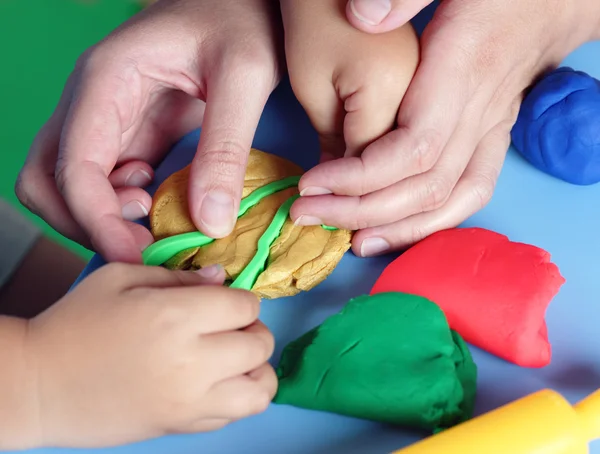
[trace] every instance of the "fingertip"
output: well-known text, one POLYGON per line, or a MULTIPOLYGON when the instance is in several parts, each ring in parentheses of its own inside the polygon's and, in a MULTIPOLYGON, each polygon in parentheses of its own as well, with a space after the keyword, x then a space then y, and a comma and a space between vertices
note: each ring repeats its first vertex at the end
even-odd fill
POLYGON ((294 202, 290 210, 290 218, 296 226, 306 226, 319 225, 324 223, 322 216, 323 212, 327 212, 322 203, 322 197, 301 197, 294 202))
POLYGON ((139 161, 131 161, 123 165, 119 168, 111 172, 108 178, 111 184, 114 188, 129 187, 137 187, 142 188, 147 186, 154 180, 154 170, 147 162, 137 160, 139 161))
POLYGON ((204 267, 194 272, 197 275, 202 279, 204 283, 216 285, 221 285, 225 282, 226 274, 224 268, 219 264, 215 264, 210 266, 204 267))
POLYGON ((145 191, 136 187, 122 187, 115 191, 120 204, 123 218, 129 221, 134 221, 143 218, 147 216, 152 206, 152 197, 145 191))
POLYGON ((154 242, 152 235, 148 230, 141 225, 121 219, 116 218, 109 220, 104 220, 103 224, 98 230, 103 232, 101 237, 92 237, 91 241, 94 248, 107 262, 118 262, 136 264, 142 264, 142 251, 148 246, 154 242))
POLYGON ((262 384, 261 388, 264 389, 267 395, 267 399, 270 403, 275 396, 277 392, 278 386, 278 381, 277 376, 275 371, 271 365, 266 363, 260 367, 248 373, 248 377, 256 382, 262 384))
POLYGON ((413 12, 403 4, 403 11, 398 7, 394 7, 392 0, 349 0, 346 9, 346 16, 351 25, 360 30, 371 34, 384 33, 396 29, 404 25, 421 9, 428 4, 432 1, 422 0, 418 2, 412 2, 420 5, 419 9, 413 12))
POLYGON ((226 237, 233 231, 236 221, 236 211, 234 199, 229 193, 221 189, 213 189, 208 192, 200 199, 199 206, 189 208, 193 215, 192 217, 195 224, 201 232, 210 237, 218 239, 226 237))

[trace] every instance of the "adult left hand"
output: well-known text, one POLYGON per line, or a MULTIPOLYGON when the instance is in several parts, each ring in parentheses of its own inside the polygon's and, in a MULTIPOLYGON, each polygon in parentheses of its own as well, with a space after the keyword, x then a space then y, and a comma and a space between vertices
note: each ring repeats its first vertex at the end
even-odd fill
MULTIPOLYGON (((585 0, 443 0, 421 38, 421 62, 399 110, 396 129, 368 146, 361 156, 344 158, 320 164, 305 174, 299 184, 303 195, 292 208, 292 218, 297 219, 302 216, 320 223, 358 230, 353 239, 353 251, 360 256, 370 256, 404 248, 439 230, 454 227, 486 205, 491 198, 510 142, 510 131, 516 119, 524 91, 545 71, 556 66, 572 51, 585 42, 600 38, 600 2, 585 0)), ((348 20, 356 27, 370 33, 385 32, 401 26, 431 1, 427 0, 350 0, 347 9, 348 20)))

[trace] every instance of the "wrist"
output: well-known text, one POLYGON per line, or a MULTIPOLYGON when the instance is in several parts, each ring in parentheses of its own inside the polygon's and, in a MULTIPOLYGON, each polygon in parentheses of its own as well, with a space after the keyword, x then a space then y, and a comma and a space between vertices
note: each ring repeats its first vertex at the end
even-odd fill
POLYGON ((37 374, 32 354, 28 346, 28 328, 29 324, 27 320, 0 316, 0 368, 1 372, 0 377, 0 451, 7 450, 18 450, 38 448, 42 446, 37 379, 37 374))

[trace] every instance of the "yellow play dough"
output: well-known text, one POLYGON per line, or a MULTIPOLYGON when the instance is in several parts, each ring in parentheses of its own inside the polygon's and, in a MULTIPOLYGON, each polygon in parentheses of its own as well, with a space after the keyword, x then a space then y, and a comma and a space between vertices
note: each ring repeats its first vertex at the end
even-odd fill
MULTIPOLYGON (((351 232, 347 230, 330 230, 317 226, 296 226, 287 218, 279 236, 271 246, 265 270, 259 275, 251 291, 263 298, 274 298, 294 295, 302 291, 310 290, 324 280, 334 269, 350 246, 351 232)), ((248 264, 256 252, 258 240, 268 227, 279 207, 287 200, 298 192, 297 188, 289 188, 266 197, 237 220, 233 233, 222 239, 218 239, 204 247, 192 249, 179 253, 164 265, 172 269, 195 269, 219 263, 225 268, 228 280, 234 280, 248 264)), ((151 230, 156 240, 179 234, 197 231, 189 215, 187 194, 189 173, 189 166, 166 179, 155 194, 150 217, 151 230)), ((243 198, 266 184, 288 177, 302 175, 302 169, 289 161, 252 148, 249 157, 243 193, 243 198)))

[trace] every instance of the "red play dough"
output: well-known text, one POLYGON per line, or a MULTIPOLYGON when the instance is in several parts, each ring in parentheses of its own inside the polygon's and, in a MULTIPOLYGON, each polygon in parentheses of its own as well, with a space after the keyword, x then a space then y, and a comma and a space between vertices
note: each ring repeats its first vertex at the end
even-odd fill
POLYGON ((541 367, 547 365, 551 358, 551 347, 548 341, 545 313, 550 302, 565 281, 556 265, 550 262, 550 253, 534 246, 510 241, 506 236, 480 228, 445 230, 432 235, 417 244, 403 254, 386 268, 373 288, 371 294, 393 291, 419 295, 436 302, 445 313, 450 326, 464 337, 466 341, 504 359, 524 367, 541 367))

